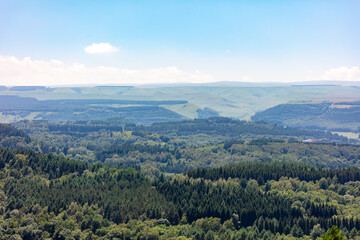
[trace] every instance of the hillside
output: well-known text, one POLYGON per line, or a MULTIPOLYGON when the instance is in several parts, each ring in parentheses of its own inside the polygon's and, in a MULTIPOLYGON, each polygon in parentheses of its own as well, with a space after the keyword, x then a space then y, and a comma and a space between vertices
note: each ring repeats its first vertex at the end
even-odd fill
POLYGON ((314 237, 320 236, 333 225, 338 225, 348 237, 357 236, 360 227, 359 214, 356 204, 359 194, 360 169, 356 168, 337 170, 329 170, 301 164, 279 164, 275 163, 257 164, 250 163, 206 170, 202 169, 173 177, 161 176, 152 182, 133 169, 117 169, 98 164, 90 164, 64 158, 21 150, 12 151, 0 147, 0 174, 3 184, 0 190, 2 197, 0 203, 2 208, 0 226, 4 230, 0 231, 0 239, 8 239, 11 235, 24 239, 86 239, 113 239, 117 238, 134 239, 190 239, 197 236, 206 238, 235 239, 241 236, 248 238, 265 238, 277 236, 302 238, 308 236, 314 237), (300 179, 291 177, 299 174, 300 179), (245 171, 252 174, 238 174, 245 171), (284 168, 288 169, 289 177, 284 168))
POLYGON ((273 107, 261 112, 256 113, 252 118, 255 121, 263 121, 287 126, 331 131, 342 132, 360 132, 360 106, 358 102, 337 102, 339 103, 297 104, 283 104, 273 107))
POLYGON ((304 83, 295 85, 277 83, 277 84, 225 82, 221 83, 175 85, 153 86, 105 86, 83 87, 26 87, 8 88, 0 89, 0 95, 13 95, 23 97, 31 97, 40 100, 83 99, 97 99, 103 101, 108 100, 115 101, 178 101, 177 105, 159 105, 187 118, 201 118, 205 116, 217 116, 232 117, 245 120, 249 120, 256 112, 262 111, 280 104, 285 104, 292 101, 351 101, 360 100, 360 88, 356 86, 356 82, 342 85, 338 82, 329 84, 323 83, 313 83, 317 85, 305 85, 304 83), (206 115, 202 114, 206 109, 210 109, 206 115))
POLYGON ((155 122, 174 121, 186 119, 185 117, 161 106, 184 104, 187 101, 143 101, 100 99, 72 99, 50 100, 40 100, 30 97, 22 97, 6 95, 0 97, 0 118, 1 122, 14 122, 24 120, 45 120, 57 122, 76 121, 104 120, 111 118, 123 118, 133 122, 148 125, 155 122))

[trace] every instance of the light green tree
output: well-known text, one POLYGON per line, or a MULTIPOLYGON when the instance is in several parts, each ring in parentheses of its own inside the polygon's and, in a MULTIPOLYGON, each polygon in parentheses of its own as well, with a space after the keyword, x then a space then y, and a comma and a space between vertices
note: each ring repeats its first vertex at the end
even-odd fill
POLYGON ((332 228, 327 232, 329 233, 324 234, 322 237, 323 240, 343 240, 347 239, 345 237, 341 235, 341 231, 336 227, 338 226, 332 226, 332 228))

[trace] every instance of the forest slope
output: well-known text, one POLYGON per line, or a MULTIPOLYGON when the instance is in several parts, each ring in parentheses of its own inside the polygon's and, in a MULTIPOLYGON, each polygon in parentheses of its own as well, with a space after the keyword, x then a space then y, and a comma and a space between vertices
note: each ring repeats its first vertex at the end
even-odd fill
POLYGON ((251 118, 255 121, 263 121, 287 126, 323 130, 343 132, 360 132, 360 106, 358 102, 348 102, 344 103, 324 103, 314 104, 282 104, 257 113, 251 118))
POLYGON ((90 164, 74 160, 22 150, 13 151, 0 148, 0 175, 2 183, 0 190, 1 195, 0 234, 1 239, 7 239, 11 236, 18 236, 24 239, 43 239, 47 238, 60 239, 114 239, 118 237, 128 239, 206 239, 210 237, 225 239, 238 239, 240 235, 252 239, 282 237, 286 239, 293 237, 320 236, 333 225, 338 225, 348 237, 357 236, 360 225, 358 209, 360 170, 356 168, 332 170, 294 163, 285 165, 290 172, 305 173, 307 177, 301 179, 284 177, 282 164, 268 163, 262 166, 250 163, 209 170, 203 169, 172 177, 160 176, 156 181, 150 181, 139 172, 133 169, 114 169, 101 164, 90 164), (257 181, 250 175, 236 175, 241 169, 250 172, 266 181, 257 181), (214 176, 212 181, 207 180, 208 176, 214 176), (267 173, 268 169, 272 169, 272 175, 267 173))

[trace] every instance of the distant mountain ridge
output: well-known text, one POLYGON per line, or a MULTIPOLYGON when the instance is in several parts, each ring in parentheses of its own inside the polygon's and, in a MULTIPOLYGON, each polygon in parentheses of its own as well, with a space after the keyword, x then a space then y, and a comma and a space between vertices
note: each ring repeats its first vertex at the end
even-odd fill
POLYGON ((185 104, 188 102, 182 100, 174 101, 176 100, 162 101, 154 101, 128 100, 106 99, 70 99, 48 100, 39 100, 35 98, 29 97, 22 97, 11 95, 0 95, 0 105, 31 105, 77 105, 100 104, 120 104, 125 105, 123 104, 132 105, 152 105, 156 106, 161 105, 168 105, 185 104))

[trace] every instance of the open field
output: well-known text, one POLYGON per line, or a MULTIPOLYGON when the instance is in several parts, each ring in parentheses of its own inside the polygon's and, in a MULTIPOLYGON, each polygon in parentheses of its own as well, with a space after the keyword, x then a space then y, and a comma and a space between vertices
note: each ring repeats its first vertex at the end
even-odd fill
POLYGON ((349 132, 334 132, 332 133, 337 134, 343 136, 344 136, 350 139, 359 139, 359 135, 360 137, 359 133, 349 132))

